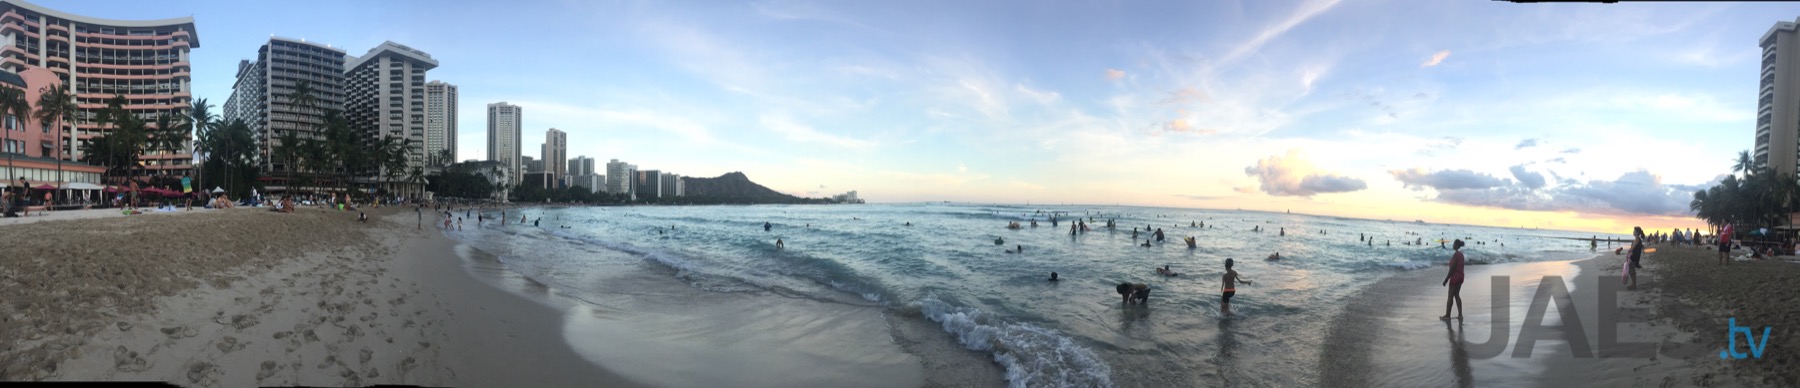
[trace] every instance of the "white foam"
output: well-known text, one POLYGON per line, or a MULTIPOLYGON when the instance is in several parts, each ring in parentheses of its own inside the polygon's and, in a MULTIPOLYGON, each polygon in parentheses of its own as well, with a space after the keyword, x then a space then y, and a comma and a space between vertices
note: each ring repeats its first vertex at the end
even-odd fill
POLYGON ((933 297, 928 297, 917 302, 922 313, 931 320, 941 323, 945 331, 954 335, 968 349, 991 353, 995 361, 1004 367, 1010 387, 1046 386, 1055 387, 1111 387, 1110 367, 1091 350, 1077 344, 1068 337, 1053 330, 1025 323, 1000 322, 978 309, 951 306, 933 297))

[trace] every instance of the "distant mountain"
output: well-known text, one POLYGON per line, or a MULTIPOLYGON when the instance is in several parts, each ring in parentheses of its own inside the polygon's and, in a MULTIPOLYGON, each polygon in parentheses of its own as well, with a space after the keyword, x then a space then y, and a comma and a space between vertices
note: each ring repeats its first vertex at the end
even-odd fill
POLYGON ((694 199, 708 199, 716 201, 732 203, 812 203, 820 200, 801 198, 778 192, 751 181, 742 172, 730 172, 714 178, 703 178, 689 177, 685 178, 684 195, 694 199))

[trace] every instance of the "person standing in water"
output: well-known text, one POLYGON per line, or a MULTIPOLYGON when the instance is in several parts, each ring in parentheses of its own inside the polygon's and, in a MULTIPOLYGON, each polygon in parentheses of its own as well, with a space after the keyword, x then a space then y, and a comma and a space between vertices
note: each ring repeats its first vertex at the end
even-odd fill
POLYGON ((772 229, 772 224, 766 221, 763 227, 766 233, 772 229))
POLYGON ((1454 305, 1458 314, 1454 319, 1462 320, 1462 301, 1460 297, 1460 289, 1464 281, 1464 271, 1465 259, 1460 249, 1466 244, 1458 238, 1453 244, 1455 251, 1449 263, 1449 272, 1441 285, 1449 287, 1449 292, 1446 307, 1446 312, 1439 320, 1451 320, 1450 311, 1454 305))
POLYGON ((775 244, 777 249, 784 249, 784 243, 782 239, 778 238, 775 244))
POLYGON ((1241 278, 1237 272, 1233 269, 1234 263, 1233 259, 1228 258, 1225 262, 1226 272, 1222 278, 1222 294, 1221 313, 1226 316, 1231 316, 1230 305, 1230 300, 1235 294, 1235 284, 1240 281, 1247 285, 1253 285, 1250 280, 1241 278))

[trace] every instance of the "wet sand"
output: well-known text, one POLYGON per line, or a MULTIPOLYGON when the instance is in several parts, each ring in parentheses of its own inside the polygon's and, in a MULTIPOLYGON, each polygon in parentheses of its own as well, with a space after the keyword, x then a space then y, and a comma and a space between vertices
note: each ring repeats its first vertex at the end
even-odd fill
MULTIPOLYGON (((1659 302, 1669 299, 1658 290, 1656 278, 1640 270, 1638 290, 1628 291, 1619 286, 1622 256, 1605 255, 1586 260, 1468 266, 1462 291, 1464 319, 1445 322, 1436 318, 1443 314, 1448 289, 1440 285, 1447 269, 1441 266, 1394 275, 1351 298, 1342 314, 1331 325, 1319 365, 1322 375, 1343 386, 1687 386, 1707 381, 1707 370, 1695 367, 1688 356, 1709 345, 1693 332, 1677 329, 1659 302), (1544 304, 1542 324, 1551 327, 1526 356, 1517 349, 1531 305, 1549 275, 1560 277, 1582 328, 1578 331, 1561 328, 1565 321, 1561 309, 1553 302, 1544 304), (1600 357, 1602 293, 1617 289, 1614 312, 1619 314, 1616 337, 1619 342, 1644 343, 1650 350, 1642 356, 1600 357), (1507 293, 1496 295, 1492 286, 1501 279, 1506 275, 1507 293), (1505 336, 1505 342, 1497 347, 1487 346, 1495 336, 1505 336), (1498 302, 1509 306, 1500 317, 1492 307, 1498 302), (1575 338, 1585 339, 1585 346, 1571 346, 1575 338)), ((1646 267, 1654 266, 1654 258, 1646 260, 1646 267)))
POLYGON ((64 218, 0 225, 7 238, 7 253, 0 261, 0 341, 0 380, 152 380, 195 386, 417 384, 468 386, 631 386, 632 382, 581 360, 560 338, 561 313, 473 280, 455 263, 451 242, 430 229, 415 231, 410 208, 372 209, 370 223, 354 223, 355 213, 305 208, 294 214, 278 214, 257 209, 199 210, 125 217, 111 211, 68 212, 64 218))

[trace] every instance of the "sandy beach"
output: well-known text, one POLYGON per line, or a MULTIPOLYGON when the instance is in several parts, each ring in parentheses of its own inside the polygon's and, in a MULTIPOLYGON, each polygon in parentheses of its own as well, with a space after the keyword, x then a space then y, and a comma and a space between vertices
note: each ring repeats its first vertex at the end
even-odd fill
POLYGON ((355 223, 355 214, 308 208, 289 215, 255 209, 199 210, 125 217, 110 211, 67 212, 62 218, 0 224, 9 247, 0 270, 0 334, 7 346, 0 349, 0 380, 153 380, 196 386, 416 384, 448 386, 630 386, 635 384, 580 359, 560 338, 561 312, 480 283, 463 271, 451 250, 456 245, 434 229, 414 230, 410 208, 373 209, 370 223, 355 223))

